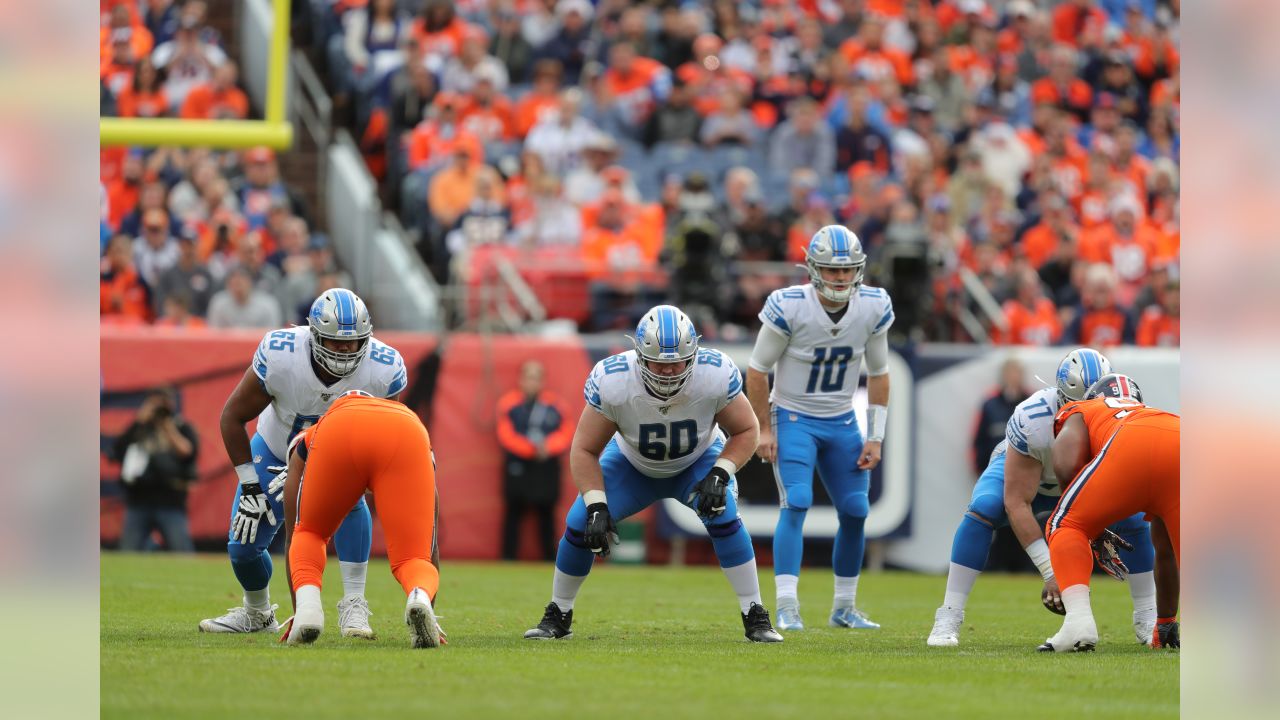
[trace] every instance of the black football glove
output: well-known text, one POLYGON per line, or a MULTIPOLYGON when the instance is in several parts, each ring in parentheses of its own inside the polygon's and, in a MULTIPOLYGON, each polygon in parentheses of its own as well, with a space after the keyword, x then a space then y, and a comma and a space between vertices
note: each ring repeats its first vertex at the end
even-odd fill
POLYGON ((1110 576, 1122 582, 1130 572, 1118 553, 1117 548, 1126 551, 1130 551, 1134 549, 1133 545, 1120 536, 1109 529, 1104 529, 1103 533, 1090 544, 1095 559, 1099 567, 1110 576))
POLYGON ((689 495, 687 502, 702 518, 715 518, 722 514, 726 508, 730 475, 724 468, 716 466, 694 487, 694 491, 689 495))
POLYGON ((1179 624, 1175 618, 1158 618, 1153 631, 1152 639, 1150 644, 1152 648, 1180 648, 1180 637, 1179 624))
POLYGON ((592 552, 607 558, 610 553, 610 545, 616 545, 620 542, 615 525, 606 503, 599 502, 586 506, 587 520, 584 532, 584 542, 592 552))

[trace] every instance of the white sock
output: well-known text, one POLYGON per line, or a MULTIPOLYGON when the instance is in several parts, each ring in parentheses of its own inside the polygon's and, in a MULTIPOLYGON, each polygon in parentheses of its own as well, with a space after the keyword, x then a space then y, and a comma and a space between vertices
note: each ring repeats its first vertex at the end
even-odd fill
POLYGON ((562 612, 567 612, 573 609, 576 596, 587 576, 575 576, 567 574, 556 568, 554 572, 552 600, 562 612))
POLYGON ((949 567, 945 596, 943 605, 950 608, 961 610, 965 608, 968 598, 981 571, 952 562, 949 567))
POLYGON ((1142 573, 1133 573, 1128 576, 1129 587, 1133 603, 1134 612, 1154 611, 1156 606, 1156 588, 1153 570, 1142 573))
POLYGON ((300 587, 295 591, 295 595, 298 609, 309 608, 319 608, 321 604, 320 588, 314 585, 305 585, 300 587))
POLYGON ((779 609, 785 605, 798 605, 798 575, 775 575, 776 595, 779 609))
POLYGON ((1062 590, 1061 596, 1068 620, 1074 616, 1085 616, 1092 617, 1089 586, 1082 584, 1077 584, 1062 590))
POLYGON ((364 597, 365 591, 368 562, 347 562, 339 561, 345 596, 354 595, 364 597))
POLYGON ((265 612, 270 610, 270 597, 269 588, 262 588, 264 589, 254 591, 244 590, 244 605, 249 608, 255 610, 265 612))
POLYGON ((758 578, 756 560, 752 559, 737 566, 722 569, 738 598, 742 614, 746 614, 753 603, 763 605, 758 578))
POLYGON ((856 607, 856 595, 859 576, 848 577, 834 576, 834 593, 833 608, 852 608, 856 607))

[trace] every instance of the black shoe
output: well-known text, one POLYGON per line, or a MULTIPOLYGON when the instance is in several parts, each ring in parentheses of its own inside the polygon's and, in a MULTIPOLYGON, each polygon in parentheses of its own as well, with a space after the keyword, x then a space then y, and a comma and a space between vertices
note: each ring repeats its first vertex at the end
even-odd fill
MULTIPOLYGON (((572 636, 571 627, 573 611, 562 612, 555 603, 551 602, 546 606, 542 619, 537 626, 527 631, 524 635, 524 639, 538 639, 547 640, 567 638, 572 636)), ((767 626, 767 615, 765 620, 767 626)))
POLYGON ((770 643, 777 642, 782 642, 783 638, 772 626, 768 612, 763 606, 754 602, 747 613, 742 616, 746 639, 755 642, 770 643))

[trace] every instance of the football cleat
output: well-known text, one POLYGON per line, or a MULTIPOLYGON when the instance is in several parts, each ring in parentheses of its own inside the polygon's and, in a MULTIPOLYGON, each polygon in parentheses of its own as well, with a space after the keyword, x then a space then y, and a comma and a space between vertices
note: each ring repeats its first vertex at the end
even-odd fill
POLYGON ((444 643, 444 634, 440 628, 429 597, 423 588, 415 588, 408 597, 406 604, 405 621, 410 630, 413 648, 435 648, 444 643))
POLYGON ((279 628, 274 612, 279 605, 272 605, 269 610, 261 611, 242 606, 231 608, 222 616, 202 620, 199 624, 200 632, 219 633, 239 633, 276 632, 279 628))
POLYGON ((369 618, 371 614, 367 601, 363 596, 355 595, 348 595, 338 602, 337 606, 339 614, 339 626, 341 635, 345 637, 353 637, 367 639, 375 639, 375 634, 369 623, 369 618))
POLYGON ((785 631, 797 631, 804 630, 803 622, 799 613, 798 604, 779 604, 777 611, 778 619, 778 629, 785 631))
POLYGON ((1138 641, 1141 644, 1147 645, 1151 642, 1152 634, 1155 627, 1157 618, 1155 608, 1143 611, 1135 611, 1133 614, 1133 628, 1138 641))
POLYGON ((783 642, 783 638, 773 627, 767 610, 761 605, 753 602, 747 613, 742 615, 746 638, 752 642, 765 643, 783 642))
POLYGON ((959 645, 959 633, 964 617, 964 610, 952 608, 947 606, 943 606, 938 608, 935 614, 935 622, 927 641, 928 647, 954 647, 959 645))
POLYGON ((853 607, 834 608, 828 622, 830 627, 857 629, 879 629, 880 625, 872 621, 861 611, 853 607))
POLYGON ((295 615, 291 620, 291 626, 286 641, 289 645, 311 644, 319 637, 323 629, 324 622, 323 609, 317 604, 308 606, 304 605, 299 607, 295 615))
POLYGON ((1098 634, 1095 621, 1090 614, 1084 617, 1070 618, 1065 621, 1057 634, 1037 648, 1041 652, 1087 652, 1095 650, 1098 640, 1098 634))
POLYGON ((545 608, 543 617, 537 626, 525 632, 523 638, 528 639, 550 640, 567 638, 572 636, 571 628, 573 611, 562 612, 556 602, 551 602, 545 608))

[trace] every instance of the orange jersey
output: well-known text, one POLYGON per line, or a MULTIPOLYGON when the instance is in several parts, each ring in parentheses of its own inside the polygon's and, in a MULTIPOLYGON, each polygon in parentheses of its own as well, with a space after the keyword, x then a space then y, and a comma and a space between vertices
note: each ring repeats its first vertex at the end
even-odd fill
POLYGON ((1055 436, 1059 433, 1067 420, 1073 415, 1081 415, 1089 435, 1090 455, 1096 454, 1107 442, 1119 427, 1128 423, 1142 420, 1144 424, 1178 424, 1180 416, 1150 407, 1136 401, 1111 397, 1099 397, 1094 399, 1071 402, 1063 406, 1055 416, 1054 427, 1055 436))
POLYGON ((1139 346, 1150 347, 1178 347, 1180 343, 1180 317, 1167 314, 1163 309, 1157 306, 1153 306, 1144 311, 1136 332, 1136 342, 1139 346))
POLYGON ((907 55, 895 49, 883 47, 877 50, 868 50, 857 38, 850 38, 841 45, 838 50, 848 64, 850 71, 857 70, 870 80, 879 80, 893 74, 901 85, 908 86, 913 83, 913 70, 910 59, 907 55))
POLYGON ((149 118, 166 116, 169 112, 169 105, 168 98, 163 89, 158 89, 152 92, 135 92, 131 86, 125 88, 117 97, 117 116, 122 117, 138 117, 149 118))
POLYGON ((605 71, 602 80, 615 105, 626 119, 634 124, 638 124, 648 117, 655 105, 655 88, 663 77, 669 78, 665 66, 654 60, 638 56, 633 62, 630 72, 623 74, 612 68, 605 71))
POLYGON ((180 116, 184 119, 244 119, 248 117, 249 106, 247 97, 243 91, 233 87, 221 92, 216 91, 211 84, 204 84, 192 88, 186 97, 180 109, 180 116))
POLYGON ((1028 309, 1022 304, 1014 300, 1007 301, 1004 306, 1005 317, 1008 323, 1008 331, 1004 333, 995 332, 993 339, 997 344, 1014 345, 1049 345, 1056 341, 1061 331, 1055 304, 1047 298, 1041 298, 1033 309, 1028 309))
POLYGON ((516 139, 515 130, 515 117, 511 102, 506 97, 495 97, 490 106, 484 107, 471 103, 461 111, 458 125, 461 130, 477 138, 481 143, 506 142, 516 139))

